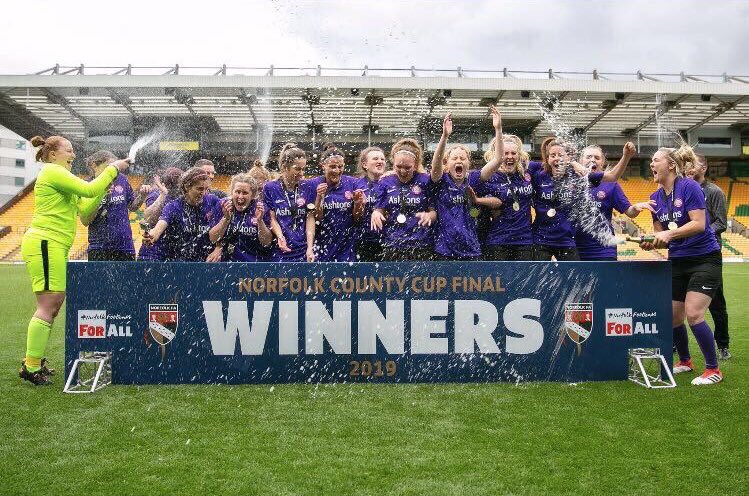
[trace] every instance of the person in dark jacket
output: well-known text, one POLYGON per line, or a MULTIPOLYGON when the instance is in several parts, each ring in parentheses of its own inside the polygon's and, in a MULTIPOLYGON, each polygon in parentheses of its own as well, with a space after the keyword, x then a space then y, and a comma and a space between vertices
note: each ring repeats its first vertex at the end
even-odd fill
MULTIPOLYGON (((725 194, 718 186, 706 179, 707 167, 707 161, 704 155, 697 155, 700 163, 686 170, 686 175, 699 183, 705 195, 706 205, 712 228, 719 244, 721 244, 721 234, 727 229, 727 202, 725 194)), ((729 350, 729 336, 727 306, 724 294, 723 283, 721 278, 721 284, 714 296, 709 308, 715 327, 715 338, 718 349, 718 357, 723 360, 731 358, 731 354, 729 350)))

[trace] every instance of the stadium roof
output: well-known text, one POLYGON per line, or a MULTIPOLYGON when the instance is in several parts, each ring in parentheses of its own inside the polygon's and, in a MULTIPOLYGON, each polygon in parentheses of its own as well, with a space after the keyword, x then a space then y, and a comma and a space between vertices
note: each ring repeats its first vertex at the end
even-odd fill
POLYGON ((55 132, 84 142, 90 136, 109 134, 133 137, 138 121, 162 117, 194 120, 217 141, 271 127, 276 135, 303 135, 315 131, 318 135, 355 137, 374 132, 382 137, 414 135, 448 111, 452 113, 456 122, 487 122, 487 106, 495 102, 507 122, 525 126, 538 136, 550 134, 549 124, 541 118, 540 106, 553 107, 568 125, 594 137, 656 136, 660 119, 668 122, 669 129, 690 131, 702 127, 749 127, 749 76, 622 73, 591 73, 462 70, 380 69, 301 68, 165 67, 54 67, 32 75, 0 75, 0 123, 25 137, 40 132, 55 132))

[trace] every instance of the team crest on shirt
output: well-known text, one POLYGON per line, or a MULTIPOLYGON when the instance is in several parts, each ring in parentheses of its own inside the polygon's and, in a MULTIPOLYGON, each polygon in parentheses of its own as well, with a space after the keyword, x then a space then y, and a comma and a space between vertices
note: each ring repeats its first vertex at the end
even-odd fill
POLYGON ((604 191, 598 191, 597 194, 598 199, 602 200, 606 198, 606 192, 604 191))
POLYGON ((302 207, 305 205, 305 201, 304 198, 300 197, 299 196, 296 200, 296 204, 298 207, 302 207))
POLYGON ((419 185, 414 185, 411 189, 412 192, 417 195, 421 193, 422 191, 419 185))
POLYGON ((674 206, 677 208, 678 208, 682 207, 683 203, 681 199, 677 198, 674 202, 674 206))
POLYGON ((525 181, 531 181, 531 177, 529 173, 525 171, 524 176, 525 181))
POLYGON ((117 193, 122 193, 123 191, 123 187, 121 185, 117 185, 114 187, 114 191, 117 193))
POLYGON ((346 199, 350 200, 351 199, 353 198, 353 193, 350 191, 345 191, 344 195, 346 199))
POLYGON ((564 325, 567 335, 574 343, 579 344, 587 340, 592 332, 593 318, 593 303, 567 303, 565 306, 565 316, 564 325))
POLYGON ((257 225, 258 222, 256 217, 253 217, 250 219, 250 223, 253 225, 257 225))

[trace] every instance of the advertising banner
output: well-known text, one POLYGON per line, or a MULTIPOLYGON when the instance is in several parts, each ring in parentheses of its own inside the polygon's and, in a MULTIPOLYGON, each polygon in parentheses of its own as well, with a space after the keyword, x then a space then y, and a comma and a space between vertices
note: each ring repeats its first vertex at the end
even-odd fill
POLYGON ((66 370, 83 351, 111 351, 114 384, 385 382, 490 382, 626 380, 630 348, 659 348, 671 360, 671 270, 669 262, 441 262, 419 263, 237 263, 83 262, 69 264, 66 333, 66 370))

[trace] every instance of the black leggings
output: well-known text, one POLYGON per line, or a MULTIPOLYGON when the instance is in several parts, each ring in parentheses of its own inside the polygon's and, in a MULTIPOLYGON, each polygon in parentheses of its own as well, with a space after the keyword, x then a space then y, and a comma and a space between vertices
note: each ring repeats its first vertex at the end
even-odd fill
POLYGON ((537 245, 535 246, 536 260, 541 261, 547 261, 551 260, 552 256, 558 261, 578 261, 580 260, 577 249, 576 247, 556 247, 537 245))
POLYGON ((531 261, 535 260, 534 245, 490 245, 485 248, 483 258, 486 261, 531 261))
POLYGON ((432 248, 407 248, 385 247, 383 251, 383 261, 391 261, 395 262, 406 261, 433 261, 436 259, 436 255, 432 248))
POLYGON ((356 245, 356 260, 360 262, 380 262, 384 260, 384 247, 379 243, 368 241, 363 241, 356 245))
POLYGON ((135 254, 131 253, 114 250, 88 250, 88 261, 135 261, 135 254))

